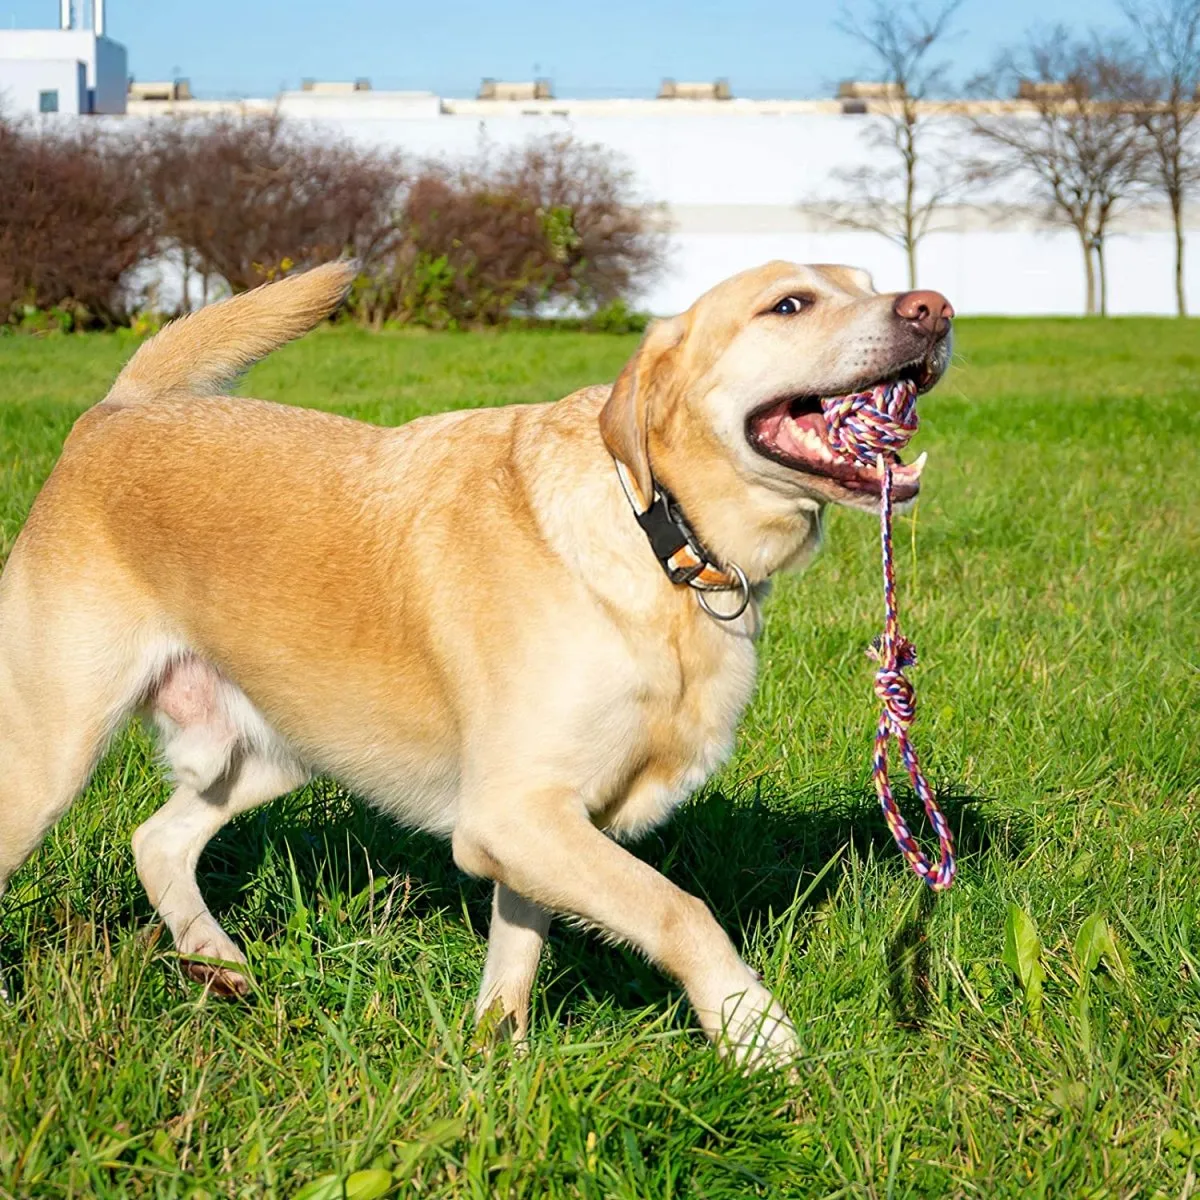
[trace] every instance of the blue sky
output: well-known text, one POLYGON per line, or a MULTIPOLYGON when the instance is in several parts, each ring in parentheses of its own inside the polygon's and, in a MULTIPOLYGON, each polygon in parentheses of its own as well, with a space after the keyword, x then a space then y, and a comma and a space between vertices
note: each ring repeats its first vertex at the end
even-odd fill
MULTIPOLYGON (((606 0, 584 4, 569 0, 461 0, 417 3, 390 0, 107 0, 109 34, 128 47, 131 73, 144 80, 186 75, 201 96, 269 95, 306 77, 330 79, 370 78, 375 87, 432 90, 448 96, 472 95, 482 76, 526 80, 536 73, 553 79, 558 96, 644 95, 653 92, 662 76, 686 79, 730 78, 735 94, 749 96, 823 96, 839 78, 858 74, 866 60, 853 43, 833 27, 839 4, 800 0, 606 0)), ((963 76, 985 63, 996 48, 1037 24, 1114 25, 1120 20, 1116 0, 964 0, 949 53, 963 76)), ((56 26, 59 0, 0 0, 0 28, 56 26)))

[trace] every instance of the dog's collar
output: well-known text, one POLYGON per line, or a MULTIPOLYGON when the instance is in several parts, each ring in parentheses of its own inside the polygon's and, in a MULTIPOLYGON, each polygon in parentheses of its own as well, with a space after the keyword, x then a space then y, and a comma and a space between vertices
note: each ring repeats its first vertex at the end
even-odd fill
POLYGON ((646 536, 652 551, 669 580, 674 584, 688 586, 696 591, 699 604, 712 616, 720 620, 733 620, 742 615, 751 600, 751 590, 746 575, 736 563, 723 568, 714 560, 684 516, 676 500, 663 485, 651 477, 653 495, 649 505, 645 507, 640 489, 624 464, 613 457, 620 483, 636 519, 646 536), (725 614, 711 608, 703 594, 708 591, 736 591, 742 593, 736 612, 725 614))

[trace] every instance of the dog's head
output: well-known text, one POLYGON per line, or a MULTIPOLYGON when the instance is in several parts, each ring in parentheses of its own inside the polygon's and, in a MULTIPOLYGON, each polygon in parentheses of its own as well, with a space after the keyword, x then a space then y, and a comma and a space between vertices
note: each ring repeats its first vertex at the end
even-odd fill
MULTIPOLYGON (((758 579, 788 563, 815 534, 820 510, 826 502, 874 510, 881 492, 878 472, 835 452, 829 444, 821 400, 867 390, 876 384, 908 378, 924 393, 940 379, 950 361, 952 307, 936 292, 876 293, 866 272, 842 266, 808 266, 774 262, 731 278, 704 295, 684 315, 654 324, 618 379, 601 415, 601 430, 609 451, 625 465, 647 499, 655 478, 675 494, 702 538, 724 560, 737 562, 758 579)), ((895 465, 893 494, 900 503, 917 496, 922 461, 910 466, 895 465)))

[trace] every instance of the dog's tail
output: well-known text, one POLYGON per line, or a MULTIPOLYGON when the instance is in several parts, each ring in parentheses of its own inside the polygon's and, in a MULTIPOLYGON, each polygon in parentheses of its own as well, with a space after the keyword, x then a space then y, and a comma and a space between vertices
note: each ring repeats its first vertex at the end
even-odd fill
POLYGON ((356 275, 357 263, 339 260, 261 287, 215 304, 173 322, 139 348, 118 377, 106 400, 121 404, 145 403, 170 394, 213 395, 226 391, 241 373, 273 350, 309 331, 341 303, 356 275))

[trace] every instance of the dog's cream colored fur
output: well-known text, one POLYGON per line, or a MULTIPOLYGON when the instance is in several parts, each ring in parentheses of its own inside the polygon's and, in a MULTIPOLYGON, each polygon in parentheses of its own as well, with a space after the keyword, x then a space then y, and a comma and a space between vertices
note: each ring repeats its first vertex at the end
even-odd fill
POLYGON ((614 387, 589 387, 556 403, 443 414, 391 429, 219 393, 243 368, 331 312, 351 281, 351 267, 336 263, 241 296, 171 325, 137 352, 105 400, 79 419, 17 542, 0 582, 0 890, 81 789, 112 731, 140 705, 159 727, 176 791, 134 835, 137 870, 193 973, 219 990, 244 990, 240 953, 207 910, 194 878, 202 846, 230 818, 326 772, 403 821, 450 837, 460 867, 495 881, 494 917, 477 1011, 495 1009, 518 1038, 526 1031, 529 993, 551 912, 567 914, 635 946, 682 983, 704 1029, 742 1062, 781 1062, 795 1051, 795 1030, 703 904, 624 850, 616 839, 657 825, 730 754, 738 719, 754 689, 758 594, 740 620, 721 625, 663 576, 619 486, 613 455, 647 488, 651 472, 671 489, 710 550, 741 565, 756 585, 815 551, 825 501, 859 502, 832 483, 756 455, 745 440, 746 415, 777 395, 834 393, 914 359, 913 333, 859 272, 775 263, 725 282, 681 317, 655 325, 614 387), (794 318, 769 313, 779 297, 802 293, 813 302, 794 318))

